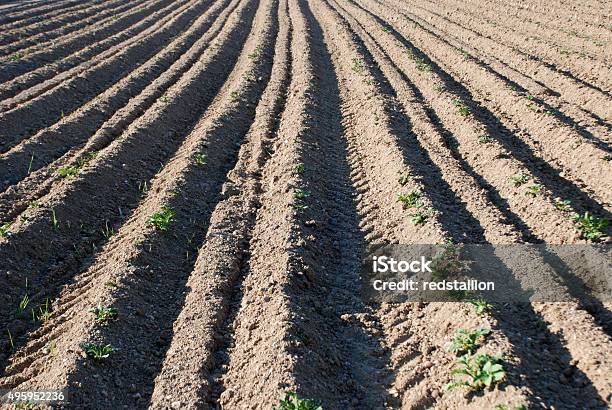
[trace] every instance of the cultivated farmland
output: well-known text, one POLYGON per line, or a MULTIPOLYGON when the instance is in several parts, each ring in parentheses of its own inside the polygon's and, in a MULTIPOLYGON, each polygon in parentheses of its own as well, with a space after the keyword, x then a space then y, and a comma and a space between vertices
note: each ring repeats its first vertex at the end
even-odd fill
MULTIPOLYGON (((0 3, 0 389, 64 389, 68 408, 159 408, 292 409, 279 401, 295 391, 305 409, 333 409, 438 408, 443 409, 608 408, 612 401, 612 302, 586 303, 573 293, 562 302, 490 304, 475 297, 466 302, 372 303, 361 298, 361 258, 368 247, 389 244, 609 244, 612 189, 612 17, 609 3, 600 1, 538 0, 52 0, 0 3)), ((542 255, 526 258, 536 266, 542 255)))

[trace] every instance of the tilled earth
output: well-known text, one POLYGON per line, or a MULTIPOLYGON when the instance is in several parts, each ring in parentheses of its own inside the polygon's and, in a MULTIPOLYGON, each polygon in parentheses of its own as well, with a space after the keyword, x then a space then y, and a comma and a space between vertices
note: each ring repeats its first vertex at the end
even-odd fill
POLYGON ((16 2, 1 1, 0 10, 0 389, 64 389, 71 408, 182 408, 271 409, 289 390, 316 401, 326 409, 513 408, 604 409, 612 405, 612 325, 609 302, 586 306, 582 301, 496 305, 490 314, 478 316, 471 305, 459 302, 374 304, 361 300, 360 258, 367 246, 391 244, 492 243, 585 244, 571 217, 586 212, 610 220, 612 189, 612 17, 609 3, 600 1, 482 0, 48 0, 16 2), (446 389, 457 358, 445 347, 459 328, 490 328, 492 332, 480 352, 502 353, 507 377, 497 388, 478 394, 446 389), (400 192, 417 192, 428 215, 416 225, 397 198, 400 192), (109 344, 118 350, 101 363, 91 360, 82 348, 88 343, 109 344), (119 317, 106 324, 97 323, 89 309, 98 306, 116 307, 119 317), (166 207, 176 212, 166 231, 155 228, 149 218, 166 207), (530 182, 517 186, 512 177, 522 173, 530 182), (527 187, 536 184, 537 193, 526 196, 527 187))

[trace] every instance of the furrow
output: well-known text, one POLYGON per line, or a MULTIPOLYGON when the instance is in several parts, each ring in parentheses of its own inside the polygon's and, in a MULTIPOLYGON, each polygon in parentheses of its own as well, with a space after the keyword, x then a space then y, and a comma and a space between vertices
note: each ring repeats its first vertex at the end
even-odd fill
MULTIPOLYGON (((103 60, 79 75, 71 77, 65 82, 15 108, 0 114, 0 138, 4 139, 0 149, 4 151, 16 145, 19 140, 30 137, 42 129, 62 120, 62 117, 73 112, 103 91, 115 84, 158 52, 163 49, 172 38, 179 35, 189 28, 201 12, 205 11, 212 3, 208 0, 193 1, 185 10, 174 16, 150 36, 146 36, 140 41, 134 43, 115 54, 103 60)), ((9 107, 23 96, 23 93, 6 103, 9 107)))
MULTIPOLYGON (((416 22, 412 25, 401 22, 395 29, 404 36, 404 42, 416 52, 417 57, 424 59, 424 68, 429 68, 443 77, 445 86, 461 97, 453 102, 468 116, 474 116, 484 123, 496 133, 503 129, 514 130, 515 138, 503 141, 506 149, 522 160, 546 160, 550 162, 542 168, 549 174, 545 177, 552 181, 560 179, 559 174, 567 180, 567 184, 579 187, 575 192, 587 201, 594 202, 589 196, 595 197, 600 203, 592 203, 592 210, 605 215, 607 211, 603 209, 610 201, 609 188, 612 184, 612 178, 602 178, 601 169, 612 165, 604 159, 607 154, 599 148, 587 142, 575 131, 558 120, 543 113, 533 102, 509 88, 501 80, 482 70, 472 61, 466 59, 456 52, 453 48, 434 36, 416 22), (575 140, 583 142, 574 147, 575 140), (474 74, 468 76, 464 75, 466 71, 474 74), (411 43, 405 38, 410 38, 411 43)), ((382 17, 391 21, 399 21, 398 13, 373 1, 365 4, 382 17)))
MULTIPOLYGON (((231 337, 222 324, 231 316, 232 302, 237 296, 240 281, 248 259, 248 243, 259 203, 258 198, 262 190, 262 170, 270 160, 272 145, 278 122, 277 118, 283 107, 288 81, 288 40, 289 30, 285 4, 280 4, 273 14, 278 14, 278 31, 270 80, 255 111, 255 115, 239 153, 237 162, 224 184, 222 196, 213 213, 204 244, 198 253, 198 259, 186 285, 190 290, 185 299, 185 304, 173 327, 174 334, 160 373, 156 379, 152 402, 152 408, 167 408, 181 406, 206 408, 210 402, 217 402, 220 394, 219 387, 215 382, 216 373, 224 360, 223 347, 231 337), (177 385, 176 379, 187 381, 177 385)), ((251 55, 257 54, 257 59, 271 54, 271 50, 263 54, 256 48, 251 48, 251 55)))
MULTIPOLYGON (((520 57, 538 62, 551 70, 600 94, 611 97, 612 79, 609 74, 610 67, 608 63, 594 60, 582 55, 560 47, 553 47, 533 41, 527 42, 525 38, 520 35, 520 31, 504 26, 498 19, 493 17, 489 19, 482 14, 468 11, 457 10, 458 4, 453 4, 453 9, 459 11, 452 18, 461 18, 464 14, 468 15, 462 18, 470 21, 469 26, 482 30, 494 40, 513 49, 520 57)), ((605 46, 609 39, 600 43, 605 46)))
MULTIPOLYGON (((250 102, 258 98, 266 84, 270 71, 268 62, 262 58, 250 62, 249 53, 258 52, 264 57, 270 53, 275 34, 267 22, 271 8, 269 3, 259 9, 253 29, 253 38, 249 40, 224 90, 219 94, 207 113, 183 144, 174 158, 152 183, 149 193, 131 219, 119 232, 90 270, 96 272, 97 280, 111 280, 117 284, 117 290, 109 291, 100 283, 80 305, 81 314, 71 318, 69 335, 62 335, 56 342, 59 349, 81 349, 80 345, 88 340, 105 340, 120 349, 122 366, 98 371, 98 377, 91 377, 90 365, 78 355, 71 355, 71 366, 61 365, 68 395, 75 397, 71 404, 79 407, 102 402, 109 406, 116 407, 129 400, 135 408, 143 408, 150 402, 154 377, 161 365, 170 337, 172 323, 182 304, 187 276, 193 267, 195 253, 206 231, 210 214, 217 201, 225 175, 235 161, 240 143, 250 124, 256 107, 250 102), (115 306, 122 313, 121 322, 96 330, 87 308, 97 302, 115 306), (166 233, 159 233, 147 224, 148 217, 164 203, 176 210, 176 219, 166 233), (193 160, 195 153, 207 153, 207 164, 203 167, 193 160), (117 384, 116 380, 129 380, 131 385, 117 384), (103 394, 99 388, 101 382, 106 387, 102 390, 112 394, 103 394), (89 396, 84 400, 76 399, 80 397, 89 396)), ((37 385, 37 379, 46 379, 53 370, 47 370, 25 383, 37 385)))
POLYGON ((0 187, 5 188, 10 184, 18 183, 0 195, 0 207, 3 221, 12 220, 31 203, 49 191, 54 183, 62 177, 56 172, 63 167, 78 166, 78 160, 105 147, 155 102, 164 100, 164 91, 194 64, 218 33, 229 15, 237 5, 237 0, 225 9, 226 1, 219 1, 214 4, 194 22, 193 26, 148 61, 101 95, 67 117, 63 121, 23 142, 4 155, 0 167, 0 187), (18 167, 23 161, 28 162, 28 170, 18 167))
POLYGON ((65 17, 60 19, 54 19, 50 22, 44 22, 26 30, 22 28, 5 32, 0 39, 0 55, 5 56, 19 51, 19 54, 26 54, 38 49, 43 48, 45 43, 62 36, 68 35, 72 33, 77 33, 83 28, 95 24, 103 24, 114 19, 116 15, 135 5, 136 2, 125 2, 117 1, 115 2, 104 2, 98 5, 90 7, 78 12, 72 13, 65 17), (34 48, 28 48, 32 46, 37 46, 34 48))
MULTIPOLYGON (((108 23, 101 27, 90 28, 80 35, 70 35, 60 41, 53 41, 45 48, 28 55, 18 56, 2 63, 2 70, 0 70, 0 83, 3 89, 25 74, 31 75, 46 67, 55 73, 64 69, 63 60, 67 58, 71 61, 87 61, 89 57, 83 48, 88 44, 99 42, 103 44, 92 44, 87 50, 97 50, 105 48, 111 39, 115 41, 125 35, 125 31, 132 31, 135 22, 137 27, 142 27, 148 15, 153 14, 171 2, 162 0, 152 0, 144 7, 126 11, 115 20, 108 23)), ((179 8, 181 3, 177 3, 170 8, 179 8)), ((3 93, 0 98, 5 98, 3 93)))
POLYGON ((10 274, 10 279, 0 285, 8 303, 2 307, 3 328, 8 325, 31 326, 11 314, 27 276, 30 289, 44 293, 53 301, 62 285, 70 282, 78 271, 83 271, 94 261, 90 259, 135 209, 145 187, 150 187, 151 179, 177 150, 197 120, 213 99, 232 69, 249 30, 256 9, 248 2, 244 2, 234 13, 215 42, 183 77, 166 92, 168 102, 154 105, 118 138, 75 177, 65 181, 40 200, 38 208, 29 208, 11 227, 10 238, 0 238, 0 254, 5 262, 2 269, 10 274), (43 236, 50 239, 42 248, 22 244, 37 244, 43 236), (93 200, 87 205, 82 202, 83 195, 93 200), (54 225, 50 219, 53 214, 58 222, 54 225), (206 88, 200 88, 202 83, 208 84, 206 88))
POLYGON ((8 100, 21 93, 25 96, 25 100, 41 94, 65 80, 82 72, 143 38, 154 31, 190 4, 187 0, 175 3, 170 3, 165 6, 157 0, 152 0, 161 8, 124 30, 104 40, 88 46, 75 55, 67 57, 51 65, 45 65, 29 73, 20 76, 0 86, 0 99, 8 100))
MULTIPOLYGON (((494 69, 516 82, 515 86, 545 101, 552 101, 553 107, 565 110, 564 102, 571 103, 570 115, 579 120, 571 124, 579 130, 585 122, 591 130, 609 143, 610 124, 603 118, 610 118, 611 113, 606 107, 610 99, 604 99, 599 95, 560 75, 535 61, 522 58, 510 48, 493 40, 470 27, 446 17, 441 10, 440 13, 415 5, 413 15, 418 16, 422 25, 426 21, 442 33, 438 36, 447 38, 450 32, 458 48, 471 58, 477 58, 494 69), (586 113, 592 117, 590 123, 584 118, 586 113), (597 129, 598 124, 601 128, 597 129)), ((584 134, 590 133, 585 129, 584 134)))
POLYGON ((0 17, 0 22, 3 26, 10 27, 13 25, 24 25, 29 24, 29 22, 33 20, 35 21, 41 18, 50 18, 58 14, 60 14, 75 8, 86 6, 90 1, 81 2, 76 0, 66 1, 53 2, 52 4, 48 4, 12 14, 9 13, 0 17))

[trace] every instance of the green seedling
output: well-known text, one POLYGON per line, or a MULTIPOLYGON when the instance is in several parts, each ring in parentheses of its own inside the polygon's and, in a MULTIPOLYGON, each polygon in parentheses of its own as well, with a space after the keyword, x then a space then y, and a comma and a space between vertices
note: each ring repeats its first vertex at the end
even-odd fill
POLYGON ((422 207, 421 194, 416 191, 411 191, 409 194, 401 193, 398 196, 398 202, 401 202, 404 208, 418 208, 422 207))
POLYGON ((557 198, 554 203, 555 208, 561 211, 563 211, 565 212, 570 210, 571 202, 570 200, 562 200, 558 198, 557 198))
POLYGON ((442 251, 437 253, 433 258, 431 263, 432 279, 436 281, 441 281, 459 273, 467 266, 466 262, 461 260, 460 255, 460 250, 452 241, 448 241, 443 247, 442 251))
POLYGON ((403 186, 407 184, 411 179, 412 177, 410 171, 405 171, 407 172, 402 173, 399 178, 398 180, 399 184, 403 186))
POLYGON ((529 196, 533 198, 537 196, 542 193, 543 185, 541 184, 533 184, 528 187, 525 193, 525 195, 529 196))
POLYGON ((261 45, 258 45, 254 51, 254 52, 249 54, 248 57, 251 59, 255 59, 260 56, 261 53, 263 49, 261 45))
POLYGON ((491 311, 492 307, 493 307, 489 302, 482 298, 478 298, 476 299, 472 299, 467 302, 474 306, 475 311, 478 316, 481 316, 486 314, 491 311))
POLYGON ((478 140, 480 144, 488 144, 492 142, 493 140, 489 135, 483 134, 485 135, 481 135, 478 140))
POLYGON ((10 61, 14 61, 12 62, 18 61, 25 56, 23 55, 25 54, 18 52, 10 56, 10 61))
POLYGON ((596 242, 606 236, 604 232, 609 225, 609 220, 603 218, 599 218, 594 216, 588 212, 586 212, 582 215, 576 215, 573 219, 577 230, 580 234, 581 238, 596 242))
POLYGON ((7 331, 9 343, 11 350, 13 350, 15 349, 14 340, 10 331, 11 330, 7 328, 7 331))
POLYGON ((416 57, 415 60, 416 64, 416 68, 420 71, 431 71, 432 67, 426 62, 426 60, 422 58, 416 57))
POLYGON ((31 410, 35 409, 38 405, 38 403, 34 401, 21 401, 14 404, 14 409, 17 410, 31 410))
POLYGON ((0 225, 0 237, 5 238, 3 237, 7 237, 11 234, 8 231, 13 222, 11 221, 10 221, 0 225))
POLYGON ((528 182, 529 181, 529 177, 527 175, 521 174, 517 174, 513 176, 512 177, 511 179, 515 187, 518 187, 528 182))
POLYGON ((116 349, 109 344, 103 345, 95 344, 91 343, 85 345, 84 349, 88 357, 89 357, 95 361, 102 361, 109 358, 112 353, 116 352, 116 349))
POLYGON ((467 354, 472 355, 481 343, 491 331, 490 329, 481 329, 473 330, 459 329, 456 333, 452 340, 447 346, 448 350, 457 355, 462 355, 467 354))
POLYGON ((290 206, 292 206, 292 208, 298 211, 302 211, 308 208, 308 206, 303 204, 298 203, 294 203, 290 206))
POLYGON ((147 193, 148 191, 148 185, 147 181, 144 181, 140 182, 139 180, 138 185, 138 189, 143 195, 147 193))
POLYGON ((158 98, 158 101, 162 103, 167 103, 168 101, 168 96, 166 94, 162 95, 162 96, 158 98))
POLYGON ((382 25, 381 30, 386 33, 390 33, 392 32, 390 28, 385 26, 383 26, 382 25))
POLYGON ((323 410, 323 408, 315 403, 313 400, 307 399, 300 399, 296 393, 292 392, 288 392, 283 399, 280 400, 279 406, 274 408, 274 410, 323 410))
POLYGON ((427 221, 428 217, 428 216, 425 212, 421 211, 417 212, 417 213, 412 215, 410 219, 412 224, 415 225, 419 225, 423 224, 427 221))
POLYGON ((203 153, 197 153, 193 155, 193 159, 197 166, 202 167, 206 165, 207 161, 207 156, 203 153))
POLYGON ((451 373, 455 375, 467 376, 467 378, 456 380, 448 384, 447 387, 449 390, 462 387, 472 391, 481 391, 492 387, 496 384, 505 379, 506 374, 498 356, 491 356, 487 354, 482 354, 472 357, 466 354, 458 359, 458 366, 451 373))
POLYGON ((105 227, 101 230, 104 237, 107 240, 115 234, 115 232, 113 228, 109 226, 108 220, 106 220, 105 223, 105 227))
POLYGON ((471 110, 459 99, 455 99, 454 101, 453 99, 453 105, 458 108, 458 111, 461 116, 466 117, 470 115, 471 114, 471 110))
POLYGON ((468 59, 472 58, 471 54, 467 51, 461 48, 459 48, 458 51, 464 58, 468 59))
POLYGON ((232 101, 237 101, 239 99, 240 95, 238 91, 233 91, 230 93, 230 97, 232 101))
POLYGON ((353 71, 359 74, 361 74, 363 73, 365 69, 365 65, 363 61, 357 58, 353 58, 352 60, 353 64, 352 69, 353 71))
POLYGON ((58 173, 60 177, 65 178, 69 178, 77 175, 79 171, 78 167, 74 165, 70 165, 72 166, 66 166, 59 168, 58 173))
POLYGON ((96 322, 102 324, 107 323, 108 321, 116 319, 118 316, 118 310, 113 307, 98 306, 89 310, 94 314, 96 322))
POLYGON ((52 224, 53 228, 58 229, 59 227, 59 221, 57 218, 56 212, 54 208, 52 208, 52 224))
POLYGON ((171 223, 174 222, 175 212, 174 210, 167 206, 163 206, 161 211, 154 214, 148 219, 148 223, 154 226, 157 230, 162 231, 166 231, 171 223))
POLYGON ((303 175, 305 171, 305 165, 302 163, 298 164, 297 164, 294 169, 294 174, 297 175, 303 175))
POLYGON ((45 304, 43 306, 39 306, 38 311, 39 309, 39 312, 37 316, 36 316, 38 320, 43 322, 43 323, 49 320, 51 316, 51 310, 49 300, 47 297, 45 304))
POLYGON ((294 193, 294 198, 297 200, 303 200, 310 196, 310 193, 307 191, 300 189, 296 189, 294 193))
MULTIPOLYGON (((499 404, 494 407, 494 410, 509 410, 509 406, 503 404, 499 404)), ((527 406, 524 405, 524 404, 520 404, 513 407, 513 410, 528 410, 527 406)))
POLYGON ((29 304, 30 300, 28 295, 26 294, 25 294, 20 301, 18 305, 18 313, 20 313, 24 312, 29 304))
POLYGON ((34 157, 32 154, 30 161, 29 160, 28 171, 28 176, 31 172, 32 167, 33 163, 34 157))
POLYGON ((610 162, 612 159, 612 155, 607 154, 602 157, 602 159, 605 161, 610 162))

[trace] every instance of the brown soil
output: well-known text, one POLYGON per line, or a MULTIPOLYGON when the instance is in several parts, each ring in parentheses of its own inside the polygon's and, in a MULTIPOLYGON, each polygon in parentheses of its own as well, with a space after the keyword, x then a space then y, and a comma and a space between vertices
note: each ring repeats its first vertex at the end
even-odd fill
MULTIPOLYGON (((491 409, 495 408, 602 409, 612 406, 612 317, 610 300, 588 301, 566 288, 551 253, 526 250, 519 255, 527 268, 543 270, 553 290, 566 295, 566 302, 497 303, 488 314, 478 316, 470 304, 457 302, 374 303, 361 297, 361 257, 373 246, 392 244, 584 244, 572 217, 587 212, 611 220, 612 73, 612 18, 602 2, 475 0, 462 1, 338 0, 45 0, 26 2, 0 2, 0 343, 0 389, 64 389, 68 408, 135 408, 272 409, 288 391, 320 403, 324 409, 491 409), (475 394, 447 389, 457 358, 446 347, 459 329, 492 329, 478 353, 502 354, 507 377, 493 388, 475 394), (417 192, 427 219, 416 225, 397 198, 399 193, 417 192), (86 343, 110 344, 117 350, 102 362, 93 361, 83 350, 86 343), (155 228, 149 219, 166 206, 176 212, 166 231, 155 228), (96 323, 91 308, 112 305, 119 316, 105 324, 96 323), (520 173, 530 182, 518 187, 511 179, 520 173), (527 186, 540 184, 535 195, 526 195, 527 186), (46 305, 51 315, 39 317, 46 305)), ((496 256, 501 266, 508 266, 517 255, 501 249, 496 256)), ((512 281, 514 293, 531 286, 528 277, 512 281)), ((609 227, 601 241, 610 245, 609 227)))

